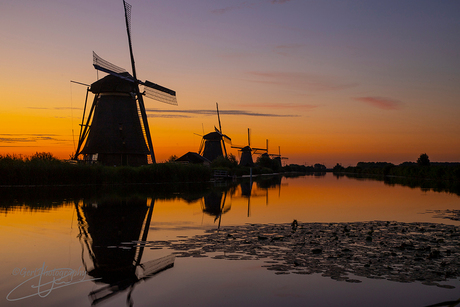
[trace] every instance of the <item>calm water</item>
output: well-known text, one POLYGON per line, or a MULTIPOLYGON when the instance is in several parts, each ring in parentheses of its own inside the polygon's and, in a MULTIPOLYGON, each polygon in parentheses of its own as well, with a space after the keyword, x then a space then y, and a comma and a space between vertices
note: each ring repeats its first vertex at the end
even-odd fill
POLYGON ((0 236, 2 244, 0 270, 0 306, 230 306, 284 306, 288 304, 303 306, 424 306, 460 299, 458 272, 459 264, 457 233, 459 227, 460 197, 456 194, 429 191, 397 185, 391 186, 375 180, 359 180, 329 175, 266 179, 260 182, 224 185, 167 187, 159 186, 73 188, 2 190, 0 206, 0 236), (419 274, 426 271, 434 272, 431 276, 419 274), (291 224, 295 219, 298 223, 298 228, 291 224))

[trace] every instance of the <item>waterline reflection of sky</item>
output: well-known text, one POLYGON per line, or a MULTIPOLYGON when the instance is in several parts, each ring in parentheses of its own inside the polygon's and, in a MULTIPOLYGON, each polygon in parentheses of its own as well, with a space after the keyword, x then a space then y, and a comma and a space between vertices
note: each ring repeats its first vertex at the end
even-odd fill
MULTIPOLYGON (((234 193, 217 190, 216 196, 185 201, 183 198, 150 200, 153 210, 146 241, 177 240, 193 243, 193 236, 221 227, 240 226, 247 224, 274 224, 291 223, 295 218, 301 223, 330 223, 380 221, 440 223, 460 226, 458 221, 438 218, 432 212, 436 210, 460 210, 459 195, 442 193, 400 186, 389 186, 379 181, 342 178, 338 179, 331 174, 320 177, 283 178, 280 185, 273 185, 266 189, 254 181, 249 198, 248 189, 237 186, 234 193), (224 213, 219 215, 211 203, 217 199, 224 213)), ((456 280, 448 282, 456 289, 447 289, 423 285, 419 282, 406 283, 349 276, 362 280, 359 284, 335 281, 320 274, 300 275, 277 275, 261 266, 268 264, 261 260, 238 261, 211 259, 216 255, 224 255, 216 252, 204 258, 190 257, 186 258, 176 257, 173 267, 133 286, 132 299, 135 306, 170 306, 187 304, 191 306, 251 306, 255 305, 274 306, 293 304, 323 306, 422 306, 455 299, 460 283, 456 280)), ((34 297, 10 303, 5 299, 10 291, 24 281, 24 277, 12 274, 15 268, 33 269, 41 267, 45 263, 48 268, 85 268, 90 273, 96 264, 88 252, 88 246, 95 251, 101 247, 94 243, 97 237, 103 236, 102 221, 91 225, 91 211, 111 209, 104 203, 77 201, 78 206, 88 205, 79 211, 88 224, 88 240, 84 242, 75 204, 66 200, 49 209, 34 209, 26 203, 2 211, 0 218, 0 239, 3 245, 0 280, 2 306, 90 306, 89 293, 102 288, 108 284, 89 282, 54 290, 45 298, 34 297)), ((172 254, 174 250, 145 248, 141 263, 147 263, 172 254)), ((129 290, 127 289, 102 302, 99 306, 126 306, 129 290)), ((148 214, 147 201, 139 207, 142 214, 148 214)), ((113 210, 117 224, 124 220, 113 210)), ((124 253, 121 249, 113 247, 114 251, 124 253)), ((18 294, 27 293, 26 289, 22 289, 18 294)), ((107 216, 110 225, 111 217, 107 216)))

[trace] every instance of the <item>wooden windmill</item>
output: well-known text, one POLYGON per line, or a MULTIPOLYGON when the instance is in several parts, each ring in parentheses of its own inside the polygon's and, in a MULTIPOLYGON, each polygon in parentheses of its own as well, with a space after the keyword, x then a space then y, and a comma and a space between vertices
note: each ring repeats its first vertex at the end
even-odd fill
POLYGON ((241 156, 239 165, 252 167, 254 164, 252 156, 254 154, 259 154, 262 152, 268 152, 268 139, 267 142, 267 148, 252 148, 250 144, 250 130, 248 127, 248 145, 244 146, 232 146, 232 148, 238 148, 241 152, 241 156))
POLYGON ((95 94, 94 100, 85 124, 85 110, 83 115, 78 145, 75 155, 75 160, 82 154, 86 161, 95 161, 107 165, 128 165, 135 166, 147 164, 150 155, 152 163, 156 162, 144 103, 143 96, 165 103, 177 105, 176 95, 174 91, 149 81, 141 81, 137 78, 131 40, 131 5, 123 0, 132 71, 132 75, 125 70, 103 59, 93 52, 93 65, 95 69, 108 73, 109 75, 93 83, 88 90, 95 94), (139 85, 143 86, 143 92, 140 91, 139 85))
POLYGON ((280 146, 278 146, 279 152, 278 154, 269 154, 269 156, 272 156, 274 160, 278 161, 279 164, 282 168, 282 159, 289 159, 286 157, 282 157, 280 151, 280 146))
POLYGON ((219 126, 218 130, 215 126, 215 131, 207 134, 202 137, 201 145, 198 153, 207 159, 211 161, 215 160, 218 156, 225 156, 227 159, 227 153, 225 143, 231 143, 231 138, 224 134, 223 135, 221 124, 218 106, 216 102, 217 113, 219 126))

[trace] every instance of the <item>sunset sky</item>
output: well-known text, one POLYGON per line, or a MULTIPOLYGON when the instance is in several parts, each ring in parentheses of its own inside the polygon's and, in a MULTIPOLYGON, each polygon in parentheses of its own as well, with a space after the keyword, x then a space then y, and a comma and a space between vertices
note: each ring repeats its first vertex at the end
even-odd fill
MULTIPOLYGON (((277 153, 280 145, 282 155, 288 157, 287 163, 307 164, 322 163, 332 168, 337 162, 347 167, 361 161, 384 161, 398 164, 405 161, 414 161, 423 153, 427 153, 432 161, 460 161, 460 0, 352 1, 264 0, 245 1, 231 0, 162 1, 129 0, 132 7, 132 38, 138 78, 160 84, 177 91, 178 107, 145 99, 157 161, 164 161, 170 156, 198 150, 201 138, 196 135, 211 132, 218 123, 214 104, 219 103, 223 132, 231 137, 234 145, 247 145, 247 129, 251 127, 251 145, 263 148, 268 138, 270 153, 277 153)), ((75 151, 87 87, 69 82, 73 80, 90 84, 105 75, 92 67, 92 52, 131 72, 122 0, 1 0, 0 8, 0 154, 30 155, 36 152, 46 151, 66 160, 75 151)), ((231 153, 238 155, 236 148, 231 153)))

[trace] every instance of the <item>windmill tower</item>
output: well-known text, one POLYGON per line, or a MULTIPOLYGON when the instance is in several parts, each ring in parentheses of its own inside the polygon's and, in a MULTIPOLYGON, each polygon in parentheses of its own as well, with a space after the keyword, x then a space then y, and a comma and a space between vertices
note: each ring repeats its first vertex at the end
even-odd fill
POLYGON ((282 157, 280 151, 280 146, 278 146, 279 152, 278 154, 269 154, 269 156, 272 156, 274 160, 278 161, 280 167, 282 167, 282 159, 289 159, 286 157, 282 157))
POLYGON ((78 145, 74 158, 77 159, 82 154, 85 161, 98 162, 105 165, 127 165, 136 166, 148 164, 148 155, 155 164, 155 157, 144 103, 143 96, 168 104, 177 105, 176 95, 174 91, 149 81, 141 81, 137 78, 131 40, 131 5, 123 0, 132 71, 132 75, 125 70, 103 59, 93 52, 93 65, 95 69, 108 73, 109 75, 93 83, 88 90, 95 95, 89 114, 84 125, 85 111, 83 115, 78 145), (143 92, 140 91, 139 85, 143 86, 143 92))
POLYGON ((226 141, 231 144, 231 139, 227 135, 223 134, 221 124, 219 112, 218 108, 218 104, 216 102, 217 113, 219 126, 219 130, 215 126, 215 131, 207 134, 202 137, 200 148, 198 153, 204 157, 211 161, 215 160, 218 156, 225 156, 227 159, 227 153, 225 145, 226 141))
POLYGON ((266 146, 267 144, 267 148, 251 148, 250 145, 250 130, 248 127, 248 145, 246 146, 232 146, 232 148, 238 148, 241 152, 241 156, 239 165, 242 166, 247 166, 252 167, 254 164, 252 156, 254 154, 259 154, 261 150, 262 151, 268 152, 268 140, 267 141, 266 146))

